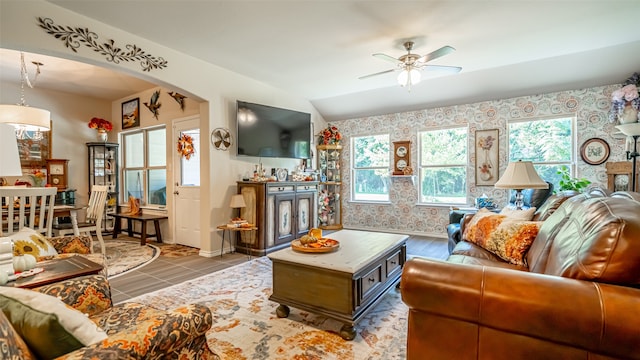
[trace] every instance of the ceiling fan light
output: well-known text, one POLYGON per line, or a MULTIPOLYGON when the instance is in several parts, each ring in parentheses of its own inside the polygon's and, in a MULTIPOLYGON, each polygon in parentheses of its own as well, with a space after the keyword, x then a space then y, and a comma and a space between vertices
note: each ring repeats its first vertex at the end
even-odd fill
POLYGON ((404 87, 405 86, 409 85, 409 72, 405 69, 403 69, 399 74, 397 79, 400 86, 404 87))

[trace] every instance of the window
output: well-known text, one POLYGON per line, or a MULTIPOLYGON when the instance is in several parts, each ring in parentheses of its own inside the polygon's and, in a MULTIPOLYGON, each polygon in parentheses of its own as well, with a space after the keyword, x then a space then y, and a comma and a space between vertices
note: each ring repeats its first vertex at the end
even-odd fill
POLYGON ((123 152, 123 201, 127 202, 130 196, 140 199, 141 204, 148 206, 166 206, 166 130, 164 126, 131 132, 122 134, 123 152))
POLYGON ((389 201, 388 180, 389 173, 390 155, 389 134, 379 135, 357 137, 352 137, 351 149, 353 149, 351 162, 352 164, 352 200, 357 201, 389 201))
POLYGON ((466 127, 426 131, 418 133, 419 149, 419 173, 420 203, 453 204, 465 204, 467 200, 467 188, 466 183, 468 162, 467 158, 468 136, 466 127))
POLYGON ((556 172, 563 166, 567 166, 570 170, 574 159, 573 132, 574 117, 562 117, 564 118, 542 119, 512 122, 508 123, 509 149, 509 161, 532 161, 536 170, 542 179, 552 183, 557 188, 561 176, 556 172))

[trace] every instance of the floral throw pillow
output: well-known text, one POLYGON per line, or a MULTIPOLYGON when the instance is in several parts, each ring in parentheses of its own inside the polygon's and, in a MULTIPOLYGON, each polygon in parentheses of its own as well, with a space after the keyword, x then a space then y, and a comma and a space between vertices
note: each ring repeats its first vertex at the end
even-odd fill
POLYGON ((526 261, 525 256, 536 237, 542 222, 520 220, 508 218, 504 215, 480 213, 480 212, 473 217, 463 235, 463 239, 473 243, 491 252, 502 259, 512 264, 522 266, 526 266, 526 261))
POLYGON ((58 254, 53 245, 40 233, 30 228, 24 227, 19 231, 10 235, 9 237, 13 242, 13 250, 15 255, 31 254, 39 261, 51 259, 53 257, 58 254))

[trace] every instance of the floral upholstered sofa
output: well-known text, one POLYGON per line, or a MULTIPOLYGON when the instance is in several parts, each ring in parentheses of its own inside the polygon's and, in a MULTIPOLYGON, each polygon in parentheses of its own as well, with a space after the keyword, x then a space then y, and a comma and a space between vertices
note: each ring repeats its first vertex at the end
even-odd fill
MULTIPOLYGON (((220 359, 207 346, 205 334, 210 328, 213 320, 210 308, 197 304, 186 305, 172 310, 162 310, 132 302, 113 305, 110 286, 105 276, 100 274, 78 277, 29 290, 0 285, 0 355, 0 359, 140 359, 220 359)), ((44 246, 53 246, 58 254, 53 257, 68 256, 79 253, 83 256, 98 255, 90 254, 91 240, 88 236, 65 236, 48 239, 44 246)))
POLYGON ((205 334, 212 324, 212 316, 210 310, 203 305, 193 304, 167 311, 136 303, 123 303, 112 306, 109 283, 103 275, 88 275, 28 290, 0 286, 0 359, 48 359, 52 358, 67 359, 220 359, 207 347, 205 334), (60 325, 42 325, 47 322, 40 319, 32 321, 29 327, 24 324, 30 320, 21 319, 22 311, 17 310, 22 305, 40 311, 36 316, 44 318, 55 313, 47 319, 58 318, 61 323, 67 315, 74 316, 78 315, 68 312, 77 312, 86 324, 65 325, 65 337, 50 329, 60 325), (63 341, 70 336, 66 332, 70 332, 72 336, 86 336, 90 332, 101 334, 100 339, 89 344, 85 343, 81 339, 69 345, 63 341), (15 291, 26 293, 34 302, 15 305, 20 296, 14 296, 15 291), (73 308, 56 313, 56 302, 61 302, 73 308), (40 333, 34 329, 33 322, 43 326, 40 333), (78 348, 65 354, 65 349, 73 345, 78 348), (72 331, 85 332, 77 335, 72 331), (34 304, 36 300, 42 304, 34 304))

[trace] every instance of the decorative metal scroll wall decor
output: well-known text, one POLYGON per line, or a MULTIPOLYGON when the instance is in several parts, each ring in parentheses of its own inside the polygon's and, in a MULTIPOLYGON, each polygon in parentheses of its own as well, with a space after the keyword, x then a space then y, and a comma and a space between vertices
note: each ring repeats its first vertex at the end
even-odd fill
POLYGON ((161 69, 167 67, 167 61, 161 57, 157 57, 150 55, 135 45, 127 44, 124 49, 116 46, 114 40, 109 40, 101 44, 97 43, 98 35, 87 28, 73 28, 69 26, 55 25, 52 19, 46 18, 38 17, 39 26, 44 29, 47 33, 64 42, 65 46, 75 52, 83 44, 106 57, 107 61, 118 64, 121 60, 126 62, 135 61, 139 61, 143 71, 150 71, 154 69, 161 69))

